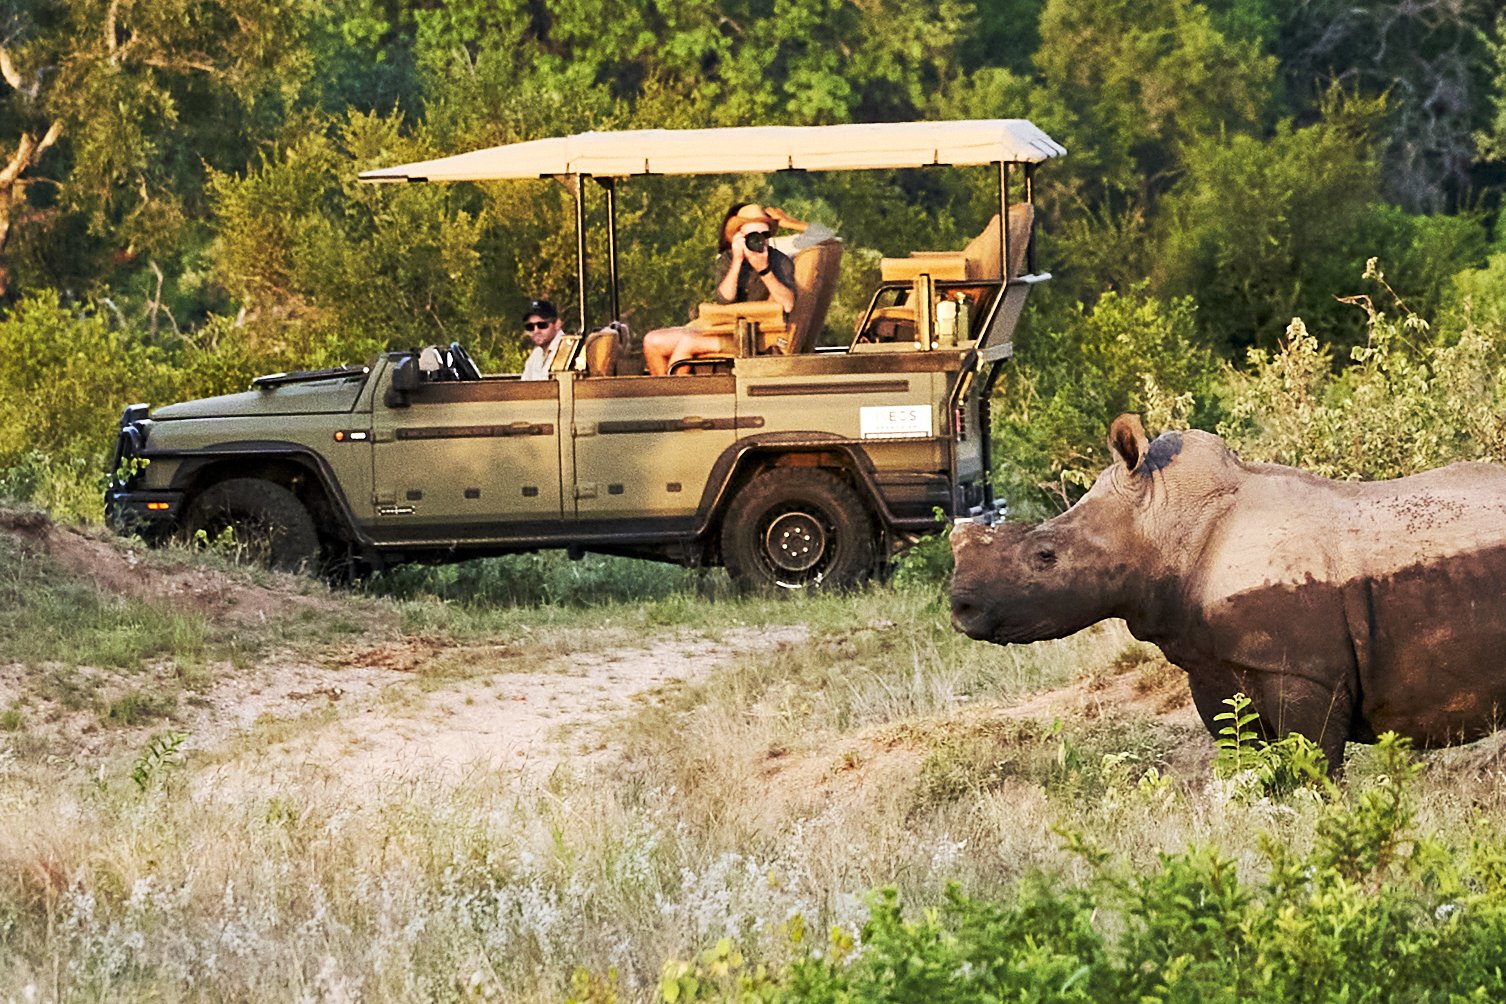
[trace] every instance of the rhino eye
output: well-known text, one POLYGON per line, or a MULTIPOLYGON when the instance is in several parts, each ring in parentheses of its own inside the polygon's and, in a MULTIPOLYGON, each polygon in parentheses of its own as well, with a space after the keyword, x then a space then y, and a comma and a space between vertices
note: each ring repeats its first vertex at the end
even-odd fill
POLYGON ((1043 547, 1036 550, 1032 555, 1033 563, 1039 568, 1046 569, 1054 566, 1057 561, 1057 556, 1056 552, 1053 548, 1043 547))

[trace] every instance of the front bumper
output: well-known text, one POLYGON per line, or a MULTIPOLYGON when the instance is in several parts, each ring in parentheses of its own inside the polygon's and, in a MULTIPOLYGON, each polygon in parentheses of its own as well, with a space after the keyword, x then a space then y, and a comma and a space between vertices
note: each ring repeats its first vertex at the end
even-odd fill
POLYGON ((106 494, 105 513, 107 524, 120 533, 136 534, 148 539, 163 538, 177 528, 185 493, 178 491, 129 490, 112 487, 106 494))

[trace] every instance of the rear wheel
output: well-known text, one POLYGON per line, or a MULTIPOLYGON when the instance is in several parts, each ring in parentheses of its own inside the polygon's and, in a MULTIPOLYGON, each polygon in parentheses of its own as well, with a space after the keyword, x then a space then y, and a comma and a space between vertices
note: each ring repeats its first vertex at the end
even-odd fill
POLYGON ((873 570, 875 562, 874 528, 869 511, 855 490, 830 471, 811 468, 777 468, 760 473, 741 490, 728 508, 721 529, 722 558, 733 580, 743 586, 791 589, 850 587, 864 580, 873 570))
POLYGON ((319 538, 312 518, 306 508, 291 491, 281 485, 258 478, 235 478, 216 483, 199 494, 189 506, 185 520, 185 529, 190 542, 202 531, 210 543, 226 538, 227 529, 237 554, 276 570, 297 572, 316 569, 319 562, 319 538))

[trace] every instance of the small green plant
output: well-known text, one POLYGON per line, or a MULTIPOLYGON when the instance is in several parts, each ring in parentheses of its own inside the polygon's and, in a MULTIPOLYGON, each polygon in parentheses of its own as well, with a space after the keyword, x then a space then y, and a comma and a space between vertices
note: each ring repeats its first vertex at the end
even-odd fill
POLYGON ((1215 739, 1216 752, 1214 764, 1215 773, 1221 778, 1228 779, 1252 768, 1258 756, 1259 734, 1250 727, 1259 721, 1259 715, 1252 708, 1250 699, 1242 693, 1237 693, 1224 701, 1231 709, 1215 716, 1215 722, 1226 722, 1215 739))
POLYGON ((668 1004, 706 1000, 760 1000, 766 997, 758 991, 770 989, 766 967, 749 968, 743 954, 732 939, 724 937, 712 947, 706 950, 694 961, 671 960, 664 965, 659 984, 660 995, 668 1004))
POLYGON ((140 791, 144 792, 164 782, 165 778, 181 763, 181 751, 188 734, 181 732, 171 731, 153 738, 136 761, 131 774, 132 780, 140 791))
POLYGON ((133 691, 122 695, 109 703, 104 716, 110 722, 128 726, 139 724, 152 719, 169 717, 177 707, 177 697, 173 694, 152 693, 143 691, 133 691))
POLYGON ((1260 718, 1247 695, 1237 693, 1223 702, 1231 709, 1215 716, 1215 721, 1225 723, 1215 740, 1216 750, 1214 765, 1215 774, 1225 780, 1243 778, 1250 780, 1255 793, 1271 796, 1282 796, 1302 787, 1330 790, 1327 759, 1319 747, 1306 737, 1296 733, 1291 733, 1273 742, 1266 742, 1254 728, 1260 718))
POLYGON ((896 562, 893 580, 896 587, 931 589, 943 585, 949 580, 953 570, 953 562, 950 540, 952 527, 942 509, 935 508, 932 516, 939 522, 946 524, 939 532, 925 536, 903 553, 896 562))
POLYGON ((235 560, 241 557, 241 547, 237 541, 233 526, 225 526, 212 538, 205 529, 196 530, 193 538, 195 546, 230 559, 235 560))

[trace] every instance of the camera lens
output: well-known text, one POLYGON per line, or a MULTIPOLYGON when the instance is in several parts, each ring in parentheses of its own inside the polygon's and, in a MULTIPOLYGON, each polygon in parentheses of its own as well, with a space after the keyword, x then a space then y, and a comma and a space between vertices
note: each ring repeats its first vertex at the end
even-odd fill
POLYGON ((766 232, 753 232, 745 235, 745 247, 750 251, 756 253, 760 253, 766 250, 768 244, 769 236, 766 232))

